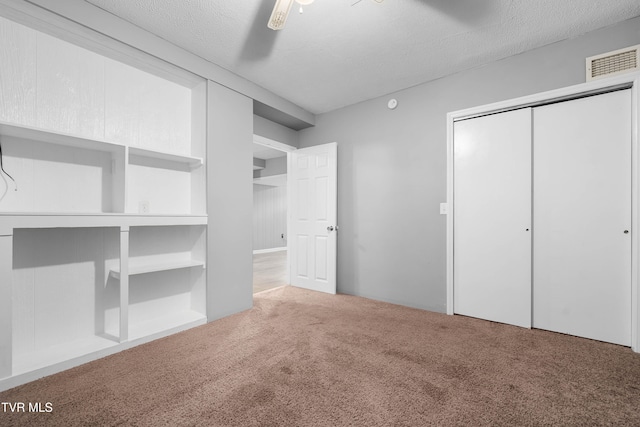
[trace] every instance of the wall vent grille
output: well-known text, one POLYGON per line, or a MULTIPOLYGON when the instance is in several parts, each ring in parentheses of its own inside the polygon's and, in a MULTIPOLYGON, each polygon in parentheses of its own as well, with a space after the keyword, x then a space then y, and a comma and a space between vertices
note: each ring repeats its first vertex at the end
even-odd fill
POLYGON ((590 57, 586 59, 586 79, 588 81, 634 71, 640 70, 639 57, 640 45, 630 47, 610 52, 603 54, 590 57))

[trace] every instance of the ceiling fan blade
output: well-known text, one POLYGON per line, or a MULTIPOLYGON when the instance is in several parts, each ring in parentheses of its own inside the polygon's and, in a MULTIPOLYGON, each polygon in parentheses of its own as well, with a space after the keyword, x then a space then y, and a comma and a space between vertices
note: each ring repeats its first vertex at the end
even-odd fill
POLYGON ((285 24, 294 0, 276 0, 273 10, 268 22, 268 28, 275 30, 280 30, 284 28, 285 24))

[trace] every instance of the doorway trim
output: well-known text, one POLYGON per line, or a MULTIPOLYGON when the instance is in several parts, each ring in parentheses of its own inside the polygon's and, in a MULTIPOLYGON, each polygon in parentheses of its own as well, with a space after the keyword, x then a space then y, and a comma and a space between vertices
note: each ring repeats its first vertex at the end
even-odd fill
POLYGON ((638 168, 640 163, 638 141, 640 134, 639 126, 640 120, 639 97, 640 73, 636 72, 615 77, 603 79, 504 101, 447 113, 447 215, 446 238, 447 245, 446 254, 446 314, 454 315, 454 268, 453 248, 454 226, 453 219, 455 210, 453 188, 454 155, 453 151, 454 131, 454 122, 480 116, 494 114, 527 107, 542 105, 595 95, 622 89, 630 89, 632 101, 631 111, 632 141, 631 153, 632 173, 632 183, 631 187, 632 195, 631 262, 632 266, 631 277, 631 347, 634 352, 640 352, 640 320, 638 313, 640 302, 638 269, 639 265, 640 221, 639 211, 640 187, 638 168))
POLYGON ((289 153, 297 150, 297 148, 280 142, 275 140, 271 139, 255 134, 253 134, 253 143, 275 149, 282 152, 289 153))
MULTIPOLYGON (((291 164, 291 153, 295 152, 297 148, 281 142, 255 134, 253 134, 253 143, 259 145, 267 147, 286 153, 287 159, 287 176, 288 178, 291 164)), ((288 284, 290 281, 290 247, 289 238, 291 229, 290 221, 291 223, 290 213, 292 201, 291 191, 290 191, 287 177, 287 212, 286 216, 287 220, 287 243, 286 248, 287 252, 286 269, 286 280, 288 284)))

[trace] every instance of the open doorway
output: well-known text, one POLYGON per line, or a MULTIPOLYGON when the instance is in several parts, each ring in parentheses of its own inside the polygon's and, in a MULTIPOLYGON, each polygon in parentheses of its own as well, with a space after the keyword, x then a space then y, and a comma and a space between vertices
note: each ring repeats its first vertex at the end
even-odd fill
POLYGON ((288 221, 287 153, 296 149, 295 148, 254 134, 253 162, 253 294, 289 284, 289 271, 287 235, 288 221))

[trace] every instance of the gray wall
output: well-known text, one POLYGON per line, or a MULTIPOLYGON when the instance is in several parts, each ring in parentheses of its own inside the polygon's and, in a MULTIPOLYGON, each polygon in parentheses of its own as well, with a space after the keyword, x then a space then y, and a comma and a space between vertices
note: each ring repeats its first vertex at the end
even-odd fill
POLYGON ((338 220, 340 227, 338 242, 338 291, 444 313, 446 304, 445 262, 446 258, 446 217, 439 214, 439 203, 446 201, 446 113, 452 111, 585 82, 585 57, 640 43, 640 17, 623 23, 496 62, 392 94, 317 116, 316 127, 300 131, 300 148, 334 141, 338 141, 338 220), (387 101, 393 97, 400 103, 395 111, 386 108, 387 101))
POLYGON ((253 171, 253 177, 255 178, 286 174, 287 172, 287 159, 286 155, 281 157, 266 160, 264 169, 256 170, 253 171))
POLYGON ((259 250, 286 247, 287 243, 286 239, 287 227, 287 186, 270 186, 253 184, 253 250, 259 250))
POLYGON ((255 115, 253 117, 253 130, 254 134, 259 135, 272 140, 296 147, 298 147, 298 132, 262 117, 255 115))
POLYGON ((253 103, 251 99, 216 83, 210 81, 208 85, 207 138, 207 182, 208 234, 207 271, 207 319, 211 321, 252 307, 252 231, 250 225, 252 221, 252 178, 249 172, 252 168, 253 128, 253 103))

